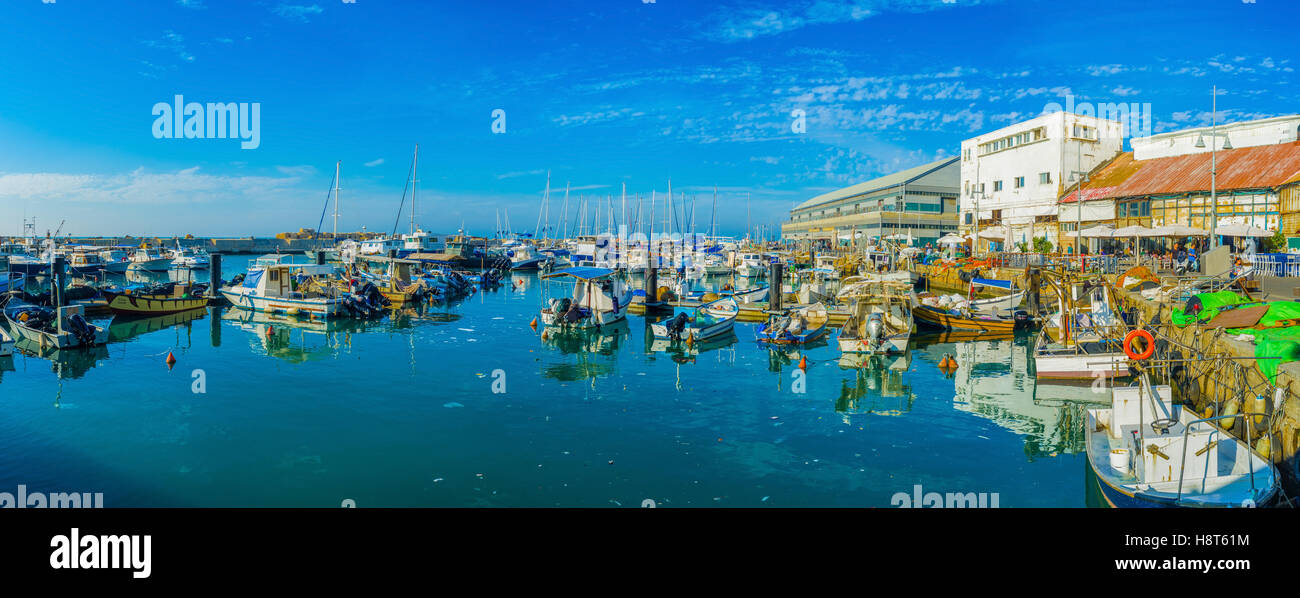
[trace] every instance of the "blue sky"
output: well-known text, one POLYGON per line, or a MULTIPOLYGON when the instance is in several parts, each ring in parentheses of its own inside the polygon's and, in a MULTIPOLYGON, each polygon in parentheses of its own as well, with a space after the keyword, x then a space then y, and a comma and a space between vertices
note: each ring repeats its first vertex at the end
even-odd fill
POLYGON ((552 172, 552 219, 557 221, 563 186, 571 184, 571 212, 579 195, 644 194, 673 187, 698 197, 697 221, 707 221, 712 188, 719 187, 720 230, 740 234, 746 223, 745 194, 752 196, 752 223, 777 223, 793 204, 826 191, 957 153, 961 140, 1033 116, 1072 93, 1078 101, 1151 103, 1155 132, 1209 123, 1211 85, 1220 86, 1219 114, 1230 121, 1300 112, 1295 27, 1300 5, 1293 0, 1202 0, 1119 2, 885 0, 488 2, 237 0, 6 0, 0 7, 0 128, 0 234, 17 234, 23 215, 38 217, 38 228, 81 234, 265 235, 317 224, 336 160, 344 165, 340 228, 392 229, 415 143, 421 144, 419 222, 427 229, 490 233, 498 210, 508 209, 515 230, 533 230, 547 170, 552 172), (260 103, 260 147, 242 150, 237 139, 155 139, 152 107, 181 93, 187 101, 260 103), (492 133, 493 110, 505 110, 505 134, 492 133), (796 108, 806 112, 806 132, 791 130, 796 108))

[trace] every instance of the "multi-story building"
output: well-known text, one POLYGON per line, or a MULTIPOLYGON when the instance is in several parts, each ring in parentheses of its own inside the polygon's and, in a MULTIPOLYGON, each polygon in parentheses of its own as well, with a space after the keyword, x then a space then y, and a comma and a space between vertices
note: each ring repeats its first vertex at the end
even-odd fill
MULTIPOLYGON (((1217 215, 1215 228, 1234 223, 1280 231, 1289 237, 1300 236, 1300 114, 1267 119, 1177 131, 1130 140, 1134 151, 1122 153, 1084 182, 1081 190, 1071 187, 1063 192, 1060 203, 1061 220, 1073 219, 1080 212, 1083 230, 1102 223, 1118 228, 1135 225, 1151 228, 1175 225, 1189 226, 1209 232, 1212 215, 1217 215), (1210 170, 1217 169, 1213 194, 1210 170)), ((1107 241, 1083 239, 1094 251, 1107 241)))
POLYGON ((1036 237, 1043 237, 1059 248, 1060 230, 1068 230, 1063 223, 1058 229, 1058 197, 1070 180, 1090 171, 1119 154, 1123 147, 1122 122, 1064 112, 1053 112, 963 141, 961 145, 961 231, 968 234, 980 229, 980 248, 984 250, 1013 249, 1021 242, 1031 247, 1036 237))
POLYGON ((792 210, 790 219, 782 224, 783 239, 799 241, 828 241, 833 244, 844 244, 853 239, 862 241, 888 237, 895 234, 910 235, 914 245, 924 245, 957 230, 958 158, 947 158, 820 195, 801 203, 792 210))

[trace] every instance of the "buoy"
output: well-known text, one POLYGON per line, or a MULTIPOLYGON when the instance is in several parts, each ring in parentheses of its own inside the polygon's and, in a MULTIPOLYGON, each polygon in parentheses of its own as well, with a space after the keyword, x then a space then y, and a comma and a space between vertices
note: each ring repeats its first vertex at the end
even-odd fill
POLYGON ((537 317, 534 317, 529 324, 532 329, 536 330, 537 326, 537 317))
POLYGON ((686 345, 689 347, 693 346, 694 342, 693 337, 692 335, 688 335, 686 339, 686 345))
POLYGON ((807 367, 807 363, 806 356, 801 356, 800 362, 798 367, 802 370, 806 371, 807 367))
POLYGON ((1271 444, 1269 436, 1262 436, 1256 444, 1255 449, 1261 456, 1270 459, 1272 458, 1271 451, 1271 444))
POLYGON ((177 361, 173 353, 169 351, 165 360, 165 361, 170 371, 177 361))
MULTIPOLYGON (((1234 416, 1239 413, 1240 405, 1239 401, 1234 399, 1229 401, 1224 407, 1223 415, 1228 416, 1234 416)), ((1227 430, 1231 430, 1237 418, 1235 417, 1231 417, 1220 421, 1220 426, 1227 430)))

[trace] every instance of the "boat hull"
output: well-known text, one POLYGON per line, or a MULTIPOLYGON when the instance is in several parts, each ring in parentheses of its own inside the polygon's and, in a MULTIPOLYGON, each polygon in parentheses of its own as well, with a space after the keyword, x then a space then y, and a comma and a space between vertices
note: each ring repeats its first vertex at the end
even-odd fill
POLYGON ((5 315, 8 323, 10 332, 14 335, 14 340, 27 340, 39 345, 41 349, 50 348, 62 349, 80 347, 90 345, 102 345, 108 343, 108 332, 106 327, 94 326, 95 334, 91 343, 82 343, 74 336, 68 333, 60 334, 53 334, 26 327, 5 315))
POLYGON ((342 300, 337 299, 303 300, 262 297, 222 288, 221 293, 234 307, 247 310, 266 313, 279 313, 291 315, 301 315, 309 317, 335 317, 342 314, 342 300))
POLYGON ((135 271, 158 272, 165 272, 169 271, 172 265, 172 260, 168 258, 160 258, 158 259, 135 261, 131 262, 129 269, 135 271))
POLYGON ((1016 324, 1014 320, 969 318, 955 315, 934 309, 924 305, 919 305, 913 308, 913 316, 918 322, 947 330, 958 330, 988 332, 1011 332, 1015 330, 1016 324))
POLYGON ((208 302, 207 297, 189 298, 181 298, 151 295, 130 295, 108 291, 101 291, 107 302, 107 307, 116 314, 145 316, 171 314, 206 307, 208 302))
POLYGON ((1035 357, 1036 377, 1043 379, 1067 379, 1082 380, 1087 379, 1124 377, 1130 374, 1127 355, 1120 354, 1074 355, 1057 356, 1039 355, 1035 357))

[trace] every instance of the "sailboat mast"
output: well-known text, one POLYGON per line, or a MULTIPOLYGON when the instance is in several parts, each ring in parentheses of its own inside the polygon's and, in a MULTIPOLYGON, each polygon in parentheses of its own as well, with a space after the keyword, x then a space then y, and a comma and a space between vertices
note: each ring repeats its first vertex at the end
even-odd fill
POLYGON ((336 162, 336 173, 335 178, 334 201, 333 226, 333 239, 336 246, 338 242, 338 222, 339 214, 338 210, 339 204, 339 199, 341 160, 336 162))
POLYGON ((413 161, 412 174, 412 197, 411 220, 411 233, 413 236, 416 231, 416 205, 418 189, 418 145, 416 143, 413 161))

